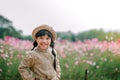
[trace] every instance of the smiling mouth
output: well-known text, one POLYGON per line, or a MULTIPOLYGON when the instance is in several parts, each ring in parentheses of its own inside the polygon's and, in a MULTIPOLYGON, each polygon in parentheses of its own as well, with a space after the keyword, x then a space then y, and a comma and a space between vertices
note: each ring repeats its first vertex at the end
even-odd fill
POLYGON ((41 44, 39 45, 45 46, 49 45, 47 44, 41 44))

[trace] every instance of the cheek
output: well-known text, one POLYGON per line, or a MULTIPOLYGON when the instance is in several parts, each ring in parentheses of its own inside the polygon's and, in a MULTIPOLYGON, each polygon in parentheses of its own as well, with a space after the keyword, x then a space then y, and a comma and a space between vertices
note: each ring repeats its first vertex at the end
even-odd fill
POLYGON ((51 40, 49 40, 49 44, 51 44, 51 40))
POLYGON ((52 42, 48 42, 47 45, 50 45, 51 43, 52 42))

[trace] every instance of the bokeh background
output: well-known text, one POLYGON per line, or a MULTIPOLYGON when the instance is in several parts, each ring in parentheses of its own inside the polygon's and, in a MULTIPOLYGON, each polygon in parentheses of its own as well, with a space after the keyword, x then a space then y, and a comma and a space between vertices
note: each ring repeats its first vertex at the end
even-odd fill
POLYGON ((59 59, 60 59, 61 73, 61 80, 120 80, 120 26, 120 22, 119 24, 120 18, 120 9, 119 11, 120 4, 119 0, 83 0, 85 1, 77 0, 23 0, 0 0, 0 80, 22 80, 22 79, 17 69, 20 62, 23 58, 27 51, 31 49, 33 40, 31 36, 32 29, 33 29, 39 25, 43 24, 47 24, 53 27, 56 31, 58 37, 56 41, 55 42, 55 49, 57 50, 59 59))

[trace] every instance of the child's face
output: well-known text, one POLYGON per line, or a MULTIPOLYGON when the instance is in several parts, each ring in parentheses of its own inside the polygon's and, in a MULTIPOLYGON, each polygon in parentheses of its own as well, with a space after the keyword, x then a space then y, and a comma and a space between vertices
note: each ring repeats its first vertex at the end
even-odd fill
POLYGON ((41 36, 36 38, 37 44, 38 42, 38 47, 40 47, 42 49, 46 49, 50 46, 51 40, 51 38, 47 35, 43 36, 41 36))

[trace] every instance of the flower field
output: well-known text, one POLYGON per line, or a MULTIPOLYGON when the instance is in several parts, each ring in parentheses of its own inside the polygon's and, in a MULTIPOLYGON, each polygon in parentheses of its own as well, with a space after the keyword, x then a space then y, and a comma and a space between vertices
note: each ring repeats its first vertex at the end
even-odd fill
MULTIPOLYGON (((84 40, 84 42, 79 41, 73 42, 72 42, 65 40, 57 40, 55 43, 55 49, 57 50, 58 56, 60 60, 61 70, 61 80, 120 80, 120 40, 116 41, 100 41, 97 39, 94 39, 90 40, 84 40)), ((19 73, 18 74, 18 69, 17 69, 20 62, 26 53, 26 51, 31 49, 32 47, 32 42, 15 38, 14 37, 6 36, 4 40, 1 40, 0 38, 0 80, 22 80, 19 73)))

